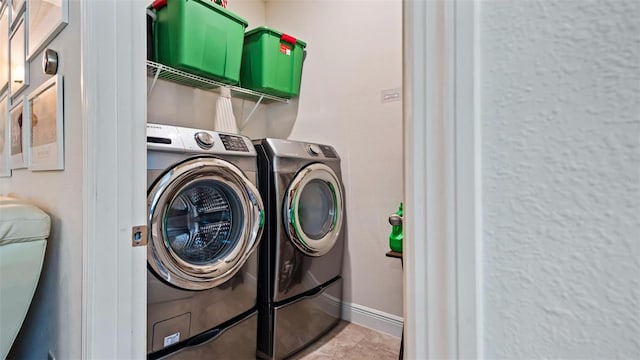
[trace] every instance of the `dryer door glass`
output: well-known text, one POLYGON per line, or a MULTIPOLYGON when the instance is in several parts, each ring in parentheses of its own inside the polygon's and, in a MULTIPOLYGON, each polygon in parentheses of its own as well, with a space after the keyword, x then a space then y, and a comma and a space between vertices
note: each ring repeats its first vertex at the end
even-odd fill
POLYGON ((330 231, 334 224, 336 212, 336 204, 334 191, 330 188, 329 184, 321 180, 315 179, 308 182, 301 192, 298 204, 298 213, 301 229, 307 236, 313 240, 320 240, 330 231))
POLYGON ((157 275, 166 281, 181 288, 192 290, 202 290, 220 285, 235 275, 242 267, 257 246, 262 232, 264 213, 263 204, 257 189, 239 168, 229 162, 215 158, 194 158, 178 164, 158 178, 152 186, 148 193, 149 213, 149 232, 148 263, 157 275))
POLYGON ((343 199, 342 188, 337 176, 333 170, 324 164, 311 164, 300 171, 291 182, 285 196, 285 227, 290 239, 296 247, 307 255, 316 256, 324 255, 332 249, 340 234, 343 220, 343 199))
POLYGON ((171 202, 165 220, 165 236, 175 254, 183 260, 194 265, 207 265, 213 263, 230 252, 238 243, 240 233, 239 229, 245 221, 239 197, 228 186, 221 182, 212 180, 200 180, 192 183, 179 192, 171 202))

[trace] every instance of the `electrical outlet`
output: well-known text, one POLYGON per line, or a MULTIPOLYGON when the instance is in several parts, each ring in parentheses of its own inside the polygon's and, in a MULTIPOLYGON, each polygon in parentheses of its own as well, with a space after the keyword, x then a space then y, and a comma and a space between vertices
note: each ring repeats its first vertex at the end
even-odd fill
POLYGON ((393 89, 390 89, 381 91, 381 103, 385 103, 397 101, 400 101, 402 97, 401 90, 401 88, 397 88, 393 89))

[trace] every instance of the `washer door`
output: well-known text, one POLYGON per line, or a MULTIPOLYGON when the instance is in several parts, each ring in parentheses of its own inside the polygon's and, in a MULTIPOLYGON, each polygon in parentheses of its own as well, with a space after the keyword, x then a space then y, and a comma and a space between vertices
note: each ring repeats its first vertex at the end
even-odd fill
POLYGON ((285 227, 290 238, 297 248, 309 256, 322 256, 331 250, 336 242, 342 226, 343 218, 343 195, 339 180, 334 171, 326 165, 317 163, 303 168, 295 177, 291 183, 285 195, 284 210, 285 227))
POLYGON ((150 242, 148 248, 148 262, 158 275, 168 282, 183 289, 200 290, 211 288, 219 285, 231 278, 242 266, 255 249, 259 241, 264 221, 264 213, 263 204, 257 189, 237 167, 226 161, 214 158, 197 158, 180 163, 158 179, 148 193, 150 242))

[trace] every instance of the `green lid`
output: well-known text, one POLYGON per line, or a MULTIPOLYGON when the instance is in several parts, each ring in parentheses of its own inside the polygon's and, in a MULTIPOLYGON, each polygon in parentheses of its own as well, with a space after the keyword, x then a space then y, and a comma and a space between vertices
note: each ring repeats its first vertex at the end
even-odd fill
MULTIPOLYGON (((283 34, 284 33, 266 26, 260 26, 246 32, 245 34, 245 38, 248 37, 258 34, 266 32, 279 38, 281 38, 283 34)), ((286 35, 296 39, 296 43, 302 47, 306 47, 307 43, 288 34, 284 34, 286 35)))
POLYGON ((234 13, 211 1, 205 0, 196 0, 200 3, 222 14, 231 19, 236 21, 236 22, 244 24, 245 29, 248 25, 248 21, 234 13))

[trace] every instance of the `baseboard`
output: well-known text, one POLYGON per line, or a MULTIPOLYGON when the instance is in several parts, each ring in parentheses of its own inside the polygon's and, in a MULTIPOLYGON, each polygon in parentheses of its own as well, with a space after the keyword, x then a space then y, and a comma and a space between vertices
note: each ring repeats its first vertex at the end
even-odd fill
POLYGON ((401 337, 403 326, 403 318, 398 316, 387 313, 357 304, 342 302, 342 319, 369 328, 397 337, 401 337))

